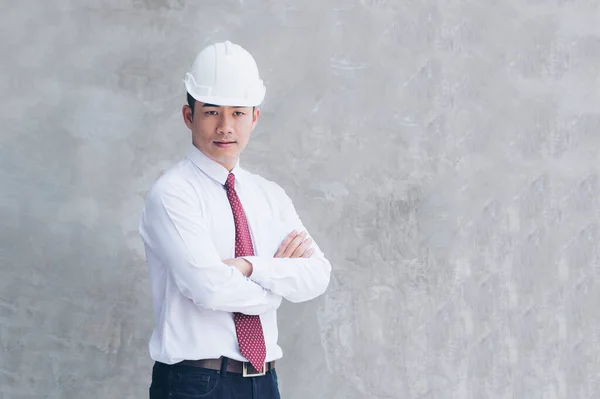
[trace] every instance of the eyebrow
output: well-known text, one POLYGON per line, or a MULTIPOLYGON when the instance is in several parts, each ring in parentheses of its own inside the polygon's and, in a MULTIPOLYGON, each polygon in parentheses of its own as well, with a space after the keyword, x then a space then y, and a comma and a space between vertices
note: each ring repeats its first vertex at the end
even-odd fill
MULTIPOLYGON (((210 107, 219 108, 223 106, 211 104, 206 103, 202 106, 205 107, 210 107)), ((248 106, 233 106, 233 108, 251 108, 248 106)))

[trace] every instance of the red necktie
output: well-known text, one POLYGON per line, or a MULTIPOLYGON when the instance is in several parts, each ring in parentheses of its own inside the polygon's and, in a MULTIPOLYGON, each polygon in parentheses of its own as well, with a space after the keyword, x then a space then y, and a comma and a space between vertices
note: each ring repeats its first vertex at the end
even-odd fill
MULTIPOLYGON (((257 315, 247 315, 240 313, 234 313, 234 319, 238 341, 241 353, 253 366, 258 371, 262 370, 265 361, 266 353, 266 347, 260 317, 257 315)), ((227 178, 225 186, 227 194, 233 213, 235 228, 235 257, 254 256, 253 244, 244 210, 235 189, 235 175, 230 173, 227 178)))

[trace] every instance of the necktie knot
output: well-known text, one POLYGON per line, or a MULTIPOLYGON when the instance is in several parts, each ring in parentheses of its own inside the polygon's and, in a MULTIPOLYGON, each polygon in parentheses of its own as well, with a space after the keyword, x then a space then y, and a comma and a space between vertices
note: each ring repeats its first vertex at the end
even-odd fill
POLYGON ((226 190, 234 189, 235 185, 235 175, 232 173, 230 173, 227 178, 225 185, 226 190))

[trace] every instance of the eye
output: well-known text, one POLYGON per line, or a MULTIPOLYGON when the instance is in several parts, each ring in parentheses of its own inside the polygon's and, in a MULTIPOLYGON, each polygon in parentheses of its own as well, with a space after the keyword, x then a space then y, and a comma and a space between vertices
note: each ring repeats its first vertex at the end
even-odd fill
POLYGON ((205 115, 217 115, 218 113, 219 112, 212 110, 214 111, 207 111, 206 110, 205 115))
POLYGON ((240 111, 239 111, 235 111, 234 114, 236 116, 246 115, 242 112, 240 111))

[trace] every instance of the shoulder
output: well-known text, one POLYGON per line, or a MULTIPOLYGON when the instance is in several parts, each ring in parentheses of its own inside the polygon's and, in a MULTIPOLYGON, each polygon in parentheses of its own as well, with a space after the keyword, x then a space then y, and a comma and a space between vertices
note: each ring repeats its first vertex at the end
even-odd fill
POLYGON ((294 207, 291 199, 286 192, 285 189, 275 182, 256 174, 245 171, 247 173, 247 177, 259 193, 259 196, 273 209, 279 210, 279 212, 286 212, 294 207))
POLYGON ((153 184, 148 191, 146 199, 148 201, 156 200, 162 198, 172 195, 185 196, 193 193, 194 191, 192 183, 193 169, 191 162, 187 159, 183 159, 166 170, 153 184))
POLYGON ((265 178, 257 174, 244 170, 245 176, 250 182, 254 186, 265 193, 268 196, 287 196, 284 189, 279 185, 275 182, 265 178))

